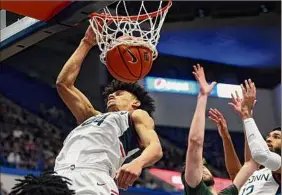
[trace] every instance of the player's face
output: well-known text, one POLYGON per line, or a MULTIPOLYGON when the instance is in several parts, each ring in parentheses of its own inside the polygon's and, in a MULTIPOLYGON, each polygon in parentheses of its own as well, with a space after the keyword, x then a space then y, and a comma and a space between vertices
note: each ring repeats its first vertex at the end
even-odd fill
POLYGON ((203 179, 204 183, 208 186, 212 186, 214 183, 214 181, 212 180, 214 180, 212 175, 210 171, 204 166, 203 167, 203 179))
POLYGON ((266 141, 269 148, 272 152, 276 152, 281 150, 281 131, 277 130, 274 131, 273 131, 266 137, 266 141))
POLYGON ((130 111, 135 107, 136 107, 140 106, 140 102, 138 101, 134 95, 127 91, 121 90, 119 90, 113 93, 108 96, 107 107, 108 110, 111 111, 119 111, 123 110, 130 111))

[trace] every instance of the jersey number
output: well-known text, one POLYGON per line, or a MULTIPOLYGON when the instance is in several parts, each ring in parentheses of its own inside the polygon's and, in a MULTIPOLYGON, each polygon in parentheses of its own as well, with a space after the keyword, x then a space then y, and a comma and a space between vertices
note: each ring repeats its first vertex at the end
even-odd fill
POLYGON ((100 126, 107 117, 109 114, 104 115, 100 116, 99 116, 89 120, 81 124, 81 126, 85 126, 92 123, 96 123, 97 126, 100 126))
POLYGON ((241 195, 249 195, 253 192, 254 188, 254 185, 252 185, 248 187, 243 189, 243 194, 241 195))

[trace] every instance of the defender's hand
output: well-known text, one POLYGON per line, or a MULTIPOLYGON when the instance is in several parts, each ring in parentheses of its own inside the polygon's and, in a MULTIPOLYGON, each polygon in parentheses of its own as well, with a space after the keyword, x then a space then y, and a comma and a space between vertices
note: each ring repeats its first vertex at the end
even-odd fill
POLYGON ((250 81, 252 80, 250 79, 247 80, 249 81, 245 80, 245 87, 241 84, 242 91, 243 95, 243 100, 241 104, 241 112, 243 116, 241 117, 252 117, 252 113, 253 107, 256 101, 256 88, 254 82, 250 81))
POLYGON ((224 117, 217 109, 212 109, 212 107, 209 111, 209 119, 215 123, 217 125, 218 131, 221 137, 224 137, 229 136, 228 127, 227 128, 227 123, 224 117))
POLYGON ((200 91, 199 95, 209 95, 211 92, 213 88, 216 84, 216 82, 213 82, 209 85, 206 80, 204 71, 203 67, 200 66, 200 64, 197 64, 197 66, 195 65, 193 66, 194 70, 193 73, 195 77, 199 84, 200 91))
POLYGON ((124 164, 117 172, 116 178, 117 184, 117 186, 124 190, 127 190, 128 186, 132 186, 135 181, 137 180, 140 175, 142 171, 142 165, 136 161, 133 160, 133 161, 127 164, 124 164))
POLYGON ((235 112, 239 113, 240 115, 241 113, 241 106, 243 99, 240 98, 238 92, 239 91, 235 91, 236 97, 235 99, 235 96, 232 92, 232 95, 231 93, 232 101, 227 104, 231 105, 235 112))
MULTIPOLYGON (((231 93, 232 101, 228 103, 228 104, 232 106, 233 110, 239 114, 241 117, 242 115, 241 110, 241 106, 243 99, 239 97, 238 91, 235 91, 236 97, 235 96, 232 92, 232 95, 231 93)), ((253 108, 254 107, 257 101, 256 99, 254 102, 253 108)), ((253 110, 251 110, 251 115, 253 115, 253 110)))

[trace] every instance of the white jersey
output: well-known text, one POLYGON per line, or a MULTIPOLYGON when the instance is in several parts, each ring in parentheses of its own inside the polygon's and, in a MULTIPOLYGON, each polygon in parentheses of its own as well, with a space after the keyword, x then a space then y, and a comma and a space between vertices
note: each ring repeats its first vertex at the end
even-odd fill
POLYGON ((266 168, 264 168, 254 172, 249 178, 248 180, 241 189, 239 193, 239 195, 281 195, 281 187, 279 183, 281 183, 280 176, 282 175, 278 174, 274 177, 275 173, 273 173, 270 169, 266 168))
POLYGON ((56 159, 55 164, 55 171, 64 165, 81 166, 93 165, 93 164, 106 166, 109 170, 110 175, 113 177, 116 171, 120 167, 127 157, 128 157, 139 150, 139 143, 138 135, 131 120, 129 112, 123 111, 118 112, 110 112, 92 117, 87 120, 70 132, 64 142, 63 147, 56 159))

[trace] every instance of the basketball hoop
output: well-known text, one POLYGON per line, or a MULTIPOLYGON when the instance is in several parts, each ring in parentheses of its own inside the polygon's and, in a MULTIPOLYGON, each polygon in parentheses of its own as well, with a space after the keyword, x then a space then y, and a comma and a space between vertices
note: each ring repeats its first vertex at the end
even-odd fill
POLYGON ((105 60, 107 52, 119 45, 123 44, 133 46, 142 46, 146 47, 150 49, 152 53, 153 60, 157 59, 158 53, 156 47, 158 43, 160 36, 160 32, 164 21, 169 9, 172 5, 172 0, 166 1, 167 5, 163 6, 163 1, 160 2, 156 11, 148 13, 147 9, 145 8, 144 1, 142 1, 138 13, 130 15, 126 6, 126 1, 120 0, 115 8, 115 11, 111 12, 109 8, 107 7, 102 10, 102 13, 93 13, 89 15, 90 19, 89 21, 92 28, 96 35, 96 39, 100 50, 101 50, 100 59, 102 63, 106 64, 105 60), (127 14, 119 15, 119 13, 121 10, 127 14), (118 39, 121 37, 130 37, 126 39, 118 39))

